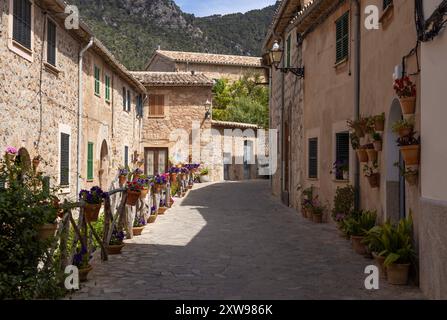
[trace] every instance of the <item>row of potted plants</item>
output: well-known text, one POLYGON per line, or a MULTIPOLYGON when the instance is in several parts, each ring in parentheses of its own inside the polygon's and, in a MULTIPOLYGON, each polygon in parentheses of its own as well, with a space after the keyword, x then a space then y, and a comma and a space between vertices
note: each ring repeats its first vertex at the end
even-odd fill
POLYGON ((314 192, 313 187, 309 187, 303 191, 302 210, 303 217, 304 217, 315 223, 323 223, 324 214, 326 210, 326 207, 322 205, 320 201, 318 196, 314 196, 314 192))

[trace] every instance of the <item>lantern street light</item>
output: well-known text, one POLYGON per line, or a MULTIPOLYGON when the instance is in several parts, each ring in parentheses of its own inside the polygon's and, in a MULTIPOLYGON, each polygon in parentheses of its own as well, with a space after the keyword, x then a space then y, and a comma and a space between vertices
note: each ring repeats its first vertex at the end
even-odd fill
POLYGON ((208 99, 205 103, 205 108, 206 112, 205 115, 205 119, 211 119, 212 113, 211 114, 212 104, 208 99))
POLYGON ((300 78, 304 78, 304 67, 300 67, 296 68, 292 67, 279 67, 284 56, 284 50, 282 50, 277 40, 276 39, 271 50, 270 51, 270 60, 275 68, 275 69, 287 74, 287 73, 291 72, 292 73, 296 76, 300 78))

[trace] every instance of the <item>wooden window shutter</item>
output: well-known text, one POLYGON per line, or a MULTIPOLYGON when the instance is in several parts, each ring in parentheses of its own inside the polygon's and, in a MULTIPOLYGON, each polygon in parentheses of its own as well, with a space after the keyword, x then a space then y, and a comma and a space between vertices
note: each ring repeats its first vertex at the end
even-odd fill
POLYGON ((69 179, 70 165, 69 161, 70 143, 70 135, 63 133, 61 133, 60 146, 60 185, 63 186, 68 186, 69 184, 69 179))
POLYGON ((157 115, 161 116, 164 115, 164 95, 159 95, 158 98, 158 104, 157 102, 158 110, 157 115))
MULTIPOLYGON (((337 133, 336 136, 336 161, 338 165, 345 165, 349 166, 349 158, 350 144, 350 140, 349 133, 347 132, 343 132, 341 133, 337 133)), ((343 179, 343 172, 336 172, 336 179, 340 180, 343 179)))
POLYGON ((318 178, 318 138, 311 138, 313 139, 309 139, 308 162, 309 167, 308 170, 308 174, 309 178, 318 178))
POLYGON ((96 65, 94 68, 95 85, 94 90, 95 88, 95 93, 96 95, 100 95, 100 70, 96 65))
POLYGON ((349 11, 341 16, 336 22, 336 62, 339 62, 348 57, 349 53, 349 11))
POLYGON ((126 96, 126 92, 127 92, 125 87, 123 87, 122 92, 122 97, 123 101, 122 99, 123 109, 125 111, 127 111, 126 100, 127 102, 126 96))
POLYGON ((88 180, 92 180, 94 179, 93 162, 93 143, 89 142, 88 145, 87 165, 87 178, 88 180))
POLYGON ((127 167, 128 167, 129 161, 129 147, 127 146, 125 146, 124 151, 124 166, 127 167))
POLYGON ((22 45, 31 50, 31 9, 32 3, 28 0, 13 0, 13 39, 22 45))
POLYGON ((53 21, 49 20, 48 19, 47 36, 47 62, 55 67, 56 63, 56 25, 53 21))
POLYGON ((287 63, 286 67, 289 68, 291 65, 291 35, 289 35, 287 39, 287 59, 286 63, 287 63))
POLYGON ((127 111, 130 112, 131 110, 131 94, 130 90, 127 90, 127 111))
POLYGON ((111 89, 111 85, 110 76, 106 75, 105 78, 105 100, 109 102, 111 97, 110 98, 111 89))

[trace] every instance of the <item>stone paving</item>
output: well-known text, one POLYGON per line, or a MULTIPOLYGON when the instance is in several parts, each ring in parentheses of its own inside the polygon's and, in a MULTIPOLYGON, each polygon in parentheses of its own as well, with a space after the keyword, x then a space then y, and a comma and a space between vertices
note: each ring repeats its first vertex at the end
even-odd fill
POLYGON ((415 299, 424 298, 417 287, 411 286, 406 287, 390 286, 384 281, 380 281, 380 290, 370 292, 364 288, 364 268, 374 262, 354 253, 348 241, 340 237, 335 227, 330 224, 317 225, 305 220, 292 209, 285 207, 269 194, 269 181, 252 181, 197 185, 184 199, 180 200, 163 216, 159 216, 155 224, 149 225, 141 236, 128 241, 122 255, 110 257, 110 261, 102 263, 96 260, 88 282, 69 299, 212 299, 220 300, 237 299, 415 299))

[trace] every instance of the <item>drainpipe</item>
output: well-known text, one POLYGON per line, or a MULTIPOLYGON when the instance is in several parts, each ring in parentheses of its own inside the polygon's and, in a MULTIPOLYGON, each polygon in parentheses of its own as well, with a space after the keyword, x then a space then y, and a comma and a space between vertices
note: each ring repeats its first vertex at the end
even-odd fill
MULTIPOLYGON (((360 103, 361 63, 361 6, 359 0, 353 0, 354 8, 355 23, 354 28, 355 32, 354 55, 355 55, 354 64, 354 79, 355 83, 354 94, 355 99, 354 104, 354 115, 356 120, 360 119, 360 103)), ((360 165, 359 161, 357 157, 355 157, 355 179, 354 183, 355 193, 355 208, 356 210, 360 209, 360 165)))
POLYGON ((94 38, 92 37, 86 47, 81 50, 79 54, 79 63, 78 86, 78 127, 77 150, 78 151, 77 158, 77 175, 76 198, 80 191, 81 177, 80 179, 81 167, 81 153, 80 149, 82 144, 82 125, 83 103, 83 83, 82 79, 83 63, 83 57, 86 51, 91 48, 94 42, 94 38))

